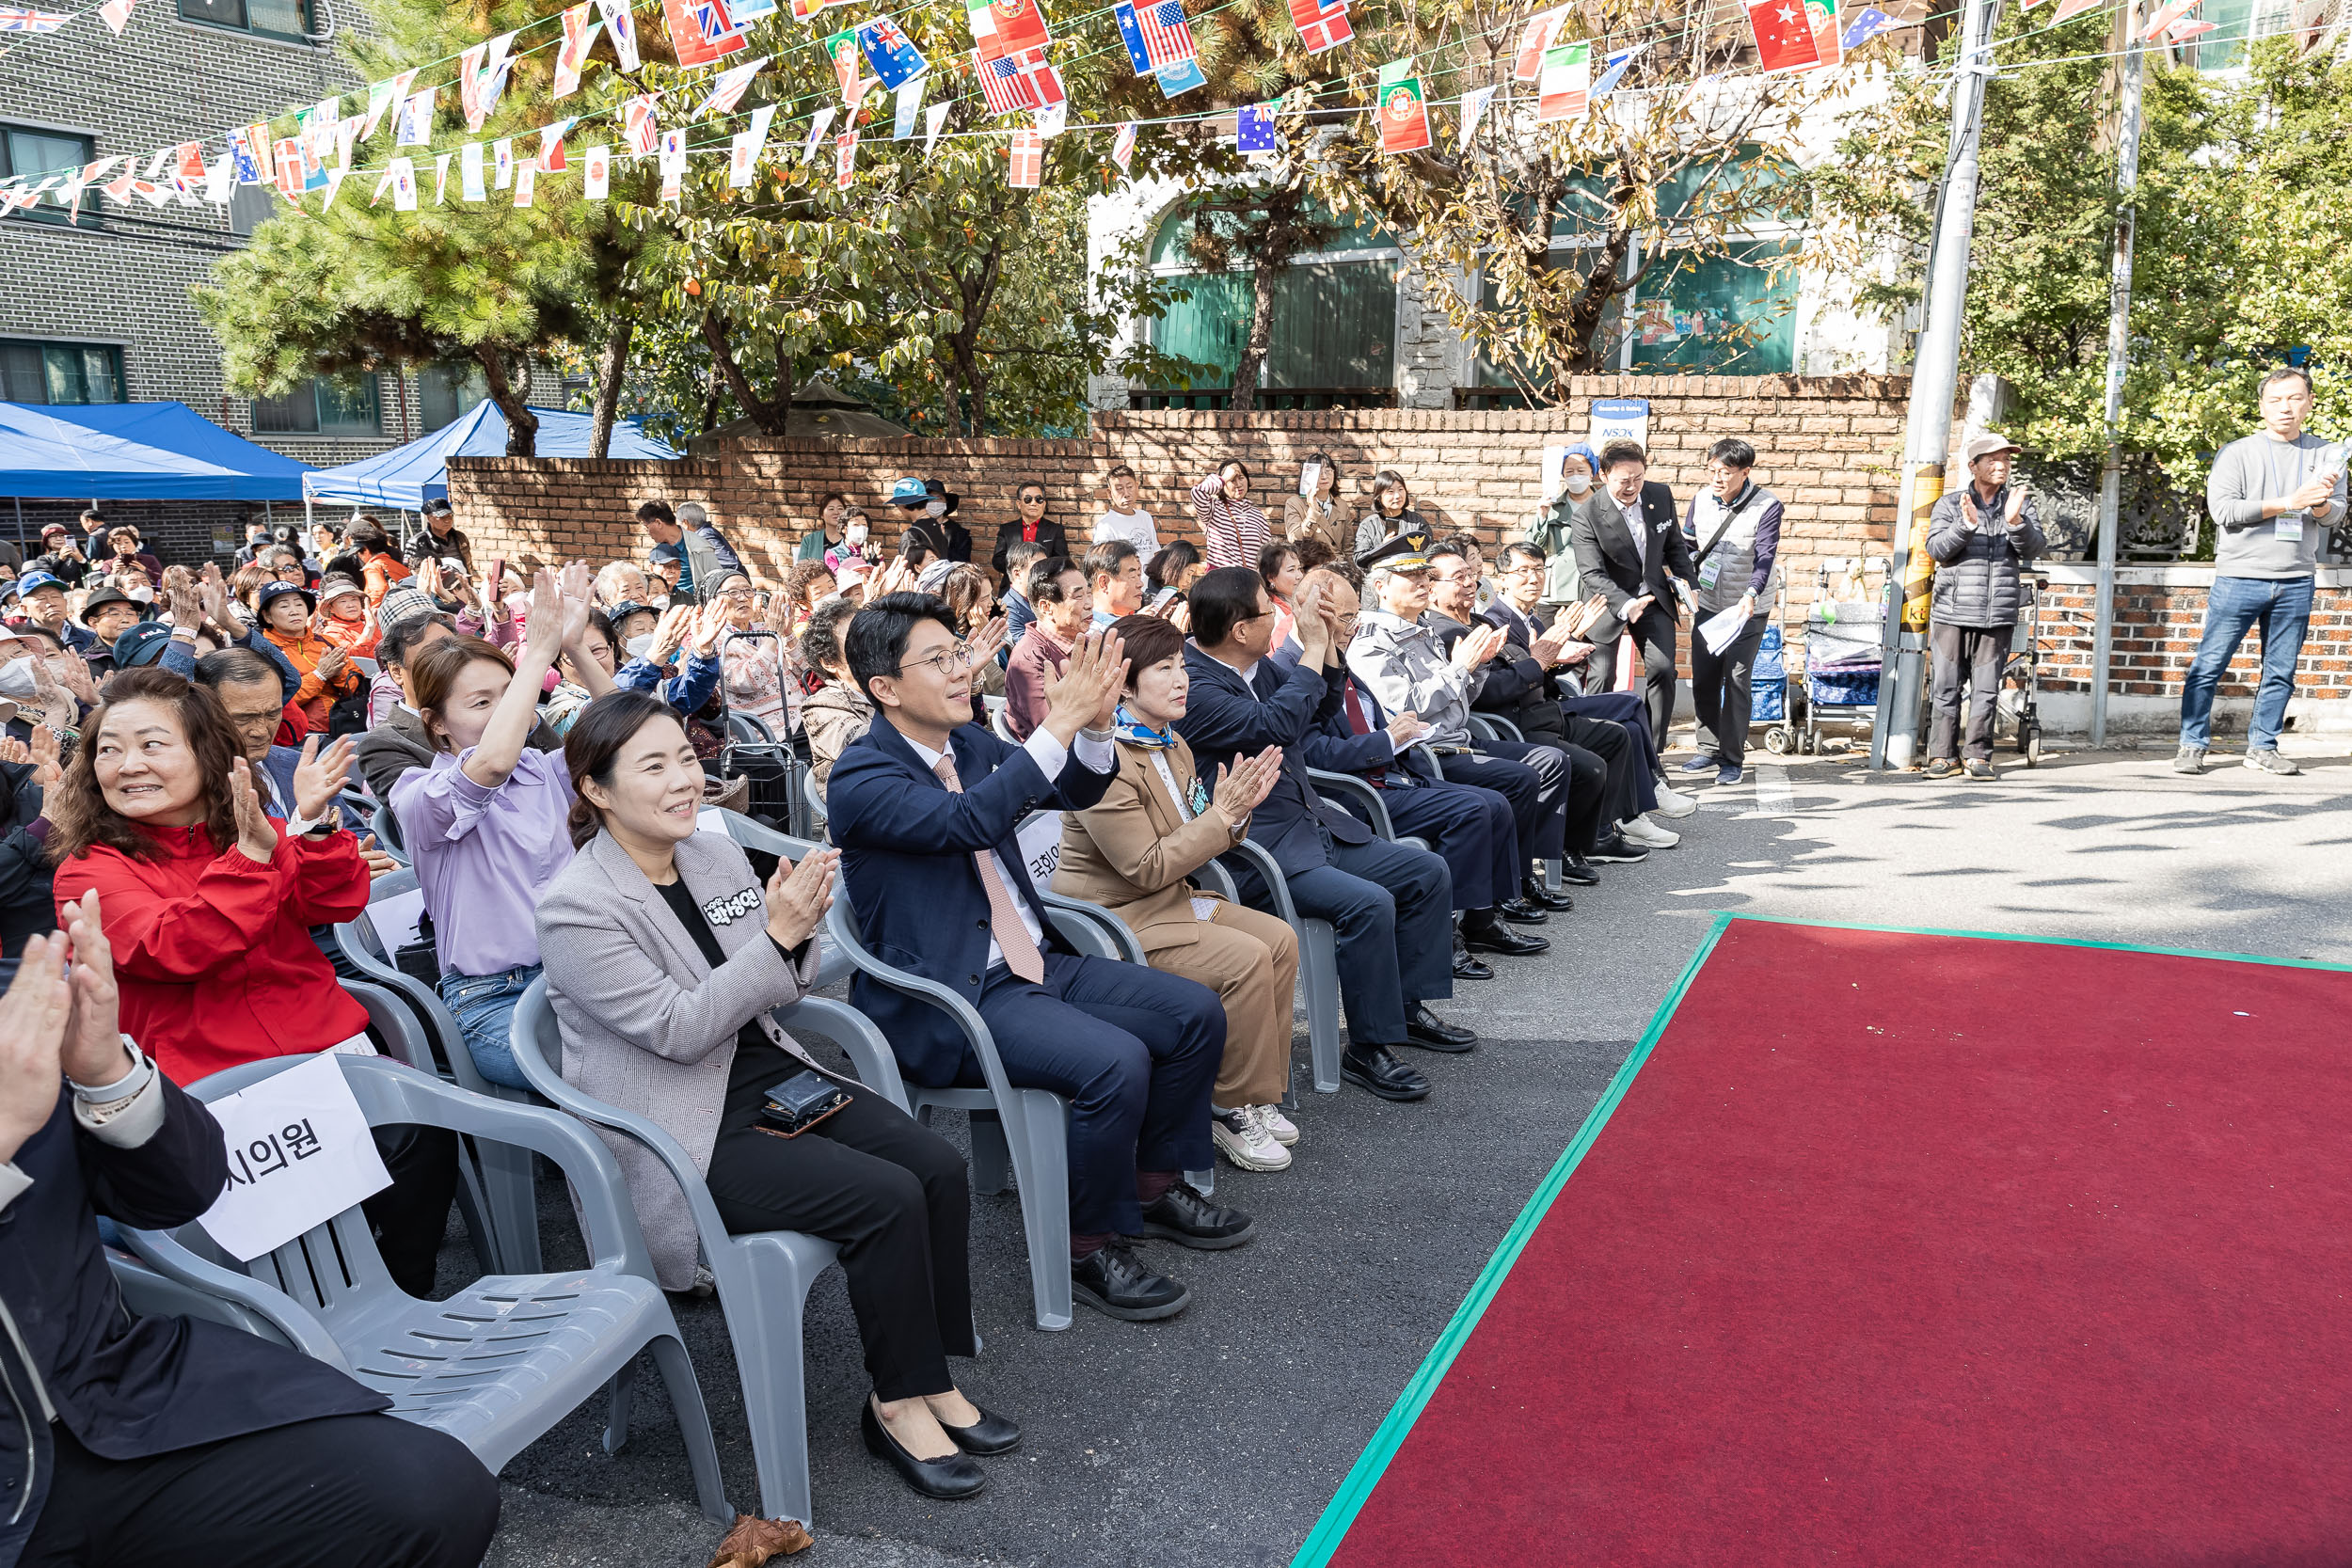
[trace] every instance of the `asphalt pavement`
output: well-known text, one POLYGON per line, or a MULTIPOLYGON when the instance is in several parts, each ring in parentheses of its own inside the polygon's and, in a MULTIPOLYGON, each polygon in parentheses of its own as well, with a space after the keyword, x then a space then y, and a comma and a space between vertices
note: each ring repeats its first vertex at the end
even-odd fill
MULTIPOLYGON (((964 1504, 922 1500, 862 1449, 855 1417, 868 1386, 837 1270, 812 1294, 806 1358, 818 1546, 798 1560, 882 1568, 1014 1564, 1078 1568, 1241 1568, 1286 1563, 1540 1179, 1571 1137, 1720 910, 1834 922, 2025 933, 2352 963, 2352 761, 2298 748, 2307 772, 2286 780, 2224 764, 2195 779, 2169 772, 2170 751, 2055 755, 1988 784, 1867 774, 1851 755, 1788 761, 1759 755, 1742 785, 1707 792, 1678 847, 1618 867, 1548 927, 1549 956, 1495 963, 1496 980, 1465 984, 1439 1011, 1480 1031, 1485 1043, 1470 1056, 1412 1055, 1437 1085, 1427 1101, 1391 1106, 1353 1089, 1321 1096, 1306 1085, 1304 1033, 1297 1045, 1302 1139, 1285 1174, 1218 1173, 1216 1196, 1257 1216, 1258 1239, 1232 1252, 1197 1255, 1154 1243, 1150 1257, 1194 1287, 1194 1305, 1165 1324, 1119 1323, 1085 1311, 1061 1334, 1034 1328, 1015 1198, 976 1197, 972 1257, 983 1354, 956 1370, 967 1392, 1024 1424, 1020 1452, 987 1462, 988 1492, 964 1504)), ((605 1455, 597 1408, 584 1409, 506 1467, 504 1523, 490 1561, 514 1568, 706 1564, 720 1531, 698 1516, 675 1422, 648 1368, 629 1445, 605 1455)), ((733 1361, 716 1302, 677 1302, 737 1506, 755 1508, 757 1496, 733 1361)), ((554 1183, 541 1184, 550 1259, 576 1259, 579 1241, 554 1183)), ((455 1230, 443 1265, 453 1275, 472 1263, 455 1230)))

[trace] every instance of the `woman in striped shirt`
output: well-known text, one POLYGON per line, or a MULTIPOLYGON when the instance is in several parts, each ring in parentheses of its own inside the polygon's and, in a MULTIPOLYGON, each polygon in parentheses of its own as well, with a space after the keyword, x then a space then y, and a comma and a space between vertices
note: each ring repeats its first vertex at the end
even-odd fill
POLYGON ((1239 461, 1229 461, 1220 466, 1216 475, 1195 486, 1190 493, 1195 517, 1202 531, 1208 565, 1213 569, 1240 566, 1255 569, 1262 550, 1269 540, 1269 527, 1264 513, 1248 497, 1250 475, 1239 461))

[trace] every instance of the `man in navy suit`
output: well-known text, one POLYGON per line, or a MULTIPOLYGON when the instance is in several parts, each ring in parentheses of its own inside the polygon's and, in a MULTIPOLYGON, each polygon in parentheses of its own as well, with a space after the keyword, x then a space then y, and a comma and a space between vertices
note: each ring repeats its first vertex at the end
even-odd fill
POLYGON ((1601 451, 1599 473, 1604 486, 1579 508, 1571 526, 1574 553, 1584 588, 1604 594, 1613 617, 1588 661, 1587 690, 1607 691, 1613 687, 1619 624, 1630 630, 1639 648, 1653 738, 1662 745, 1670 728, 1677 688, 1676 645, 1678 592, 1695 585, 1695 572, 1675 499, 1666 484, 1645 481, 1645 453, 1638 442, 1609 442, 1601 451))
MULTIPOLYGON (((1311 768, 1357 775, 1383 792, 1382 803, 1397 834, 1424 838, 1450 867, 1454 907, 1465 916, 1456 934, 1455 977, 1490 978, 1492 972, 1475 955, 1535 956, 1549 950, 1549 941, 1511 930, 1504 921, 1539 926, 1549 916, 1517 898, 1525 857, 1520 853, 1512 802, 1495 789, 1446 781, 1427 753, 1411 743, 1428 726, 1414 714, 1389 715, 1369 688, 1351 673, 1343 675, 1342 702, 1305 742, 1305 759, 1311 768)), ((1349 637, 1358 619, 1358 596, 1344 575, 1326 566, 1310 577, 1324 581, 1340 637, 1349 637)))
MULTIPOLYGON (((1208 1099, 1225 1045, 1225 1016, 1217 993, 1189 979, 1073 952, 1057 938, 1027 874, 1016 830, 1032 812, 1085 809, 1101 800, 1117 769, 1111 732, 1126 669, 1115 633, 1087 637, 1046 691, 1047 712, 1025 744, 1015 748, 971 721, 969 673, 996 638, 962 642, 946 601, 927 594, 892 594, 866 606, 852 621, 845 650, 851 677, 876 706, 874 723, 834 764, 826 792, 832 837, 842 851, 841 875, 866 942, 882 960, 946 988, 977 1009, 1013 1085, 1048 1089, 1068 1099, 1073 1294, 1105 1314, 1134 1320, 1170 1317, 1189 1302, 1186 1287, 1142 1266, 1129 1239, 1141 1234, 1204 1250, 1238 1245, 1251 1236, 1251 1218, 1201 1197, 1179 1174, 1213 1164, 1208 1099)), ((906 1075, 924 1085, 980 1085, 980 1067, 951 1016, 859 974, 851 999, 889 1037, 906 1075)))
MULTIPOLYGON (((1299 913, 1331 922, 1350 1042, 1342 1061, 1343 1077, 1385 1100, 1418 1100, 1429 1091, 1425 1077, 1395 1059, 1391 1048, 1406 1044, 1453 1053, 1475 1048, 1476 1036, 1438 1020, 1425 1002, 1452 995, 1452 883, 1446 862, 1436 854, 1379 840, 1356 816, 1320 800, 1308 779, 1303 742, 1342 705, 1340 642, 1322 587, 1302 588, 1295 631, 1304 653, 1287 667, 1267 657, 1274 617, 1262 577, 1248 568, 1229 566, 1203 575, 1187 595, 1194 638, 1185 654, 1190 689, 1185 715, 1176 724, 1204 771, 1276 746, 1283 751, 1282 776, 1252 815, 1249 837, 1275 857, 1299 913)), ((1245 899, 1263 909, 1271 898, 1252 869, 1236 863, 1234 879, 1245 899)))

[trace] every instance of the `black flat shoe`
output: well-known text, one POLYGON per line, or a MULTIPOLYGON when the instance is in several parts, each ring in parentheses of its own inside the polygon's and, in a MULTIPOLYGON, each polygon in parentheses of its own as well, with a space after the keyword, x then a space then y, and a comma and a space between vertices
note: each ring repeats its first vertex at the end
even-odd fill
POLYGON ((1483 926, 1465 926, 1462 936, 1465 946, 1470 953, 1491 953, 1508 957, 1530 957, 1548 952, 1549 944, 1546 938, 1523 934, 1498 921, 1483 926))
POLYGON ((1161 1197, 1142 1210, 1143 1234, 1198 1250, 1219 1250, 1240 1245, 1252 1238, 1254 1221, 1244 1212, 1216 1205, 1179 1178, 1161 1197))
POLYGON ((1482 980, 1494 978, 1494 971, 1469 951, 1457 938, 1453 956, 1453 974, 1454 978, 1466 980, 1482 980))
POLYGON ((1599 879, 1597 872, 1589 861, 1581 857, 1572 857, 1560 867, 1560 876, 1563 883, 1582 886, 1597 885, 1599 879))
MULTIPOLYGON (((1539 908, 1522 897, 1503 901, 1495 908, 1500 918, 1510 923, 1523 925, 1540 925, 1548 923, 1549 915, 1544 908, 1539 908)), ((1563 906, 1570 903, 1564 895, 1559 900, 1563 906)))
POLYGON ((1429 1094, 1429 1082, 1419 1072, 1397 1060, 1385 1045, 1359 1046, 1351 1043, 1343 1055, 1341 1069, 1343 1079, 1384 1100, 1400 1102, 1416 1101, 1429 1094))
POLYGON ((1189 1291, 1179 1282, 1150 1271, 1138 1260, 1129 1243, 1115 1241, 1088 1257, 1072 1262, 1073 1298, 1106 1315, 1127 1321, 1156 1321, 1181 1312, 1189 1303, 1189 1291))
POLYGON ((985 1486, 985 1473, 971 1457, 961 1451, 936 1459, 923 1460, 914 1457, 883 1428, 869 1401, 862 1409, 861 1423, 866 1445, 870 1452, 885 1461, 914 1490, 932 1498, 955 1500, 976 1497, 985 1486))
MULTIPOLYGON (((1522 882, 1521 901, 1530 906, 1548 911, 1564 912, 1573 909, 1573 900, 1568 894, 1552 892, 1540 879, 1531 878, 1522 882)), ((1575 881, 1568 865, 1563 865, 1563 880, 1575 881)))
POLYGON ((980 1419, 972 1425, 960 1427, 943 1421, 939 1424, 962 1451, 975 1455, 993 1455, 1009 1451, 1018 1447, 1022 1436, 1018 1425, 1008 1418, 990 1412, 975 1403, 975 1408, 980 1411, 980 1419))
POLYGON ((1425 1049, 1450 1053, 1468 1053, 1475 1048, 1479 1038, 1473 1031, 1447 1024, 1428 1009, 1425 1004, 1414 1001, 1406 1008, 1406 1043, 1425 1049))

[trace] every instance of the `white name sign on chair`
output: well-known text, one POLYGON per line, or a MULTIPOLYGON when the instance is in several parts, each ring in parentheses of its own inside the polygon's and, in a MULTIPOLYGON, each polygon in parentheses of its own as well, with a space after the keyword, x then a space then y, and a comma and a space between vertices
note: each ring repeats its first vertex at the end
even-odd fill
POLYGON ((1025 867, 1034 886, 1041 890, 1048 889, 1060 858, 1063 829, 1062 817, 1058 812, 1041 812, 1032 816, 1017 829, 1016 840, 1025 867))
POLYGON ((416 941, 425 911, 423 891, 420 886, 370 902, 368 914, 388 959, 395 959, 399 951, 416 941))
POLYGON ((326 1052, 207 1105, 224 1132, 230 1168, 229 1185, 199 1222, 215 1242, 243 1262, 285 1244, 390 1184, 390 1179, 335 1053, 326 1052))

